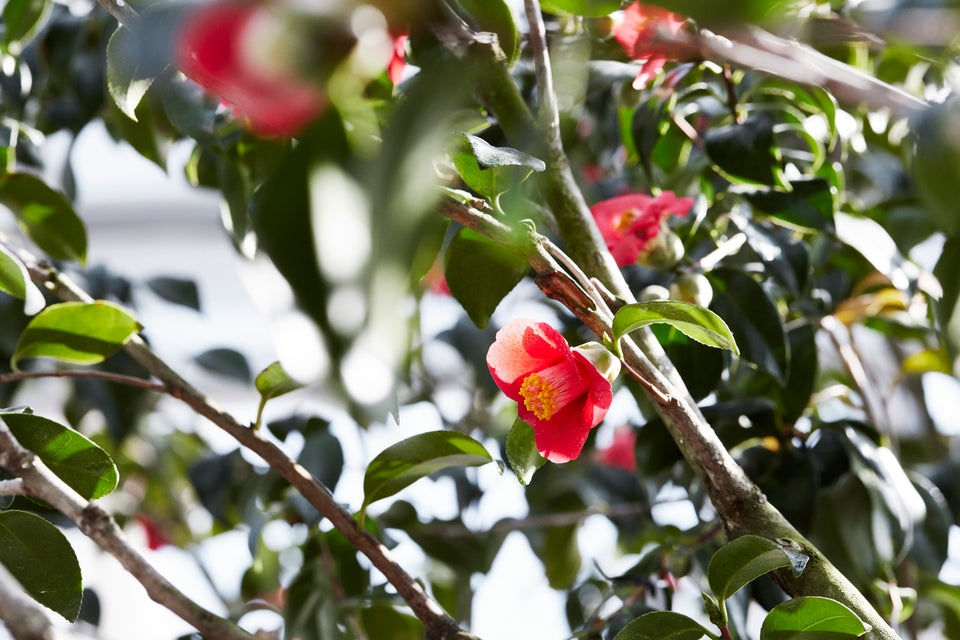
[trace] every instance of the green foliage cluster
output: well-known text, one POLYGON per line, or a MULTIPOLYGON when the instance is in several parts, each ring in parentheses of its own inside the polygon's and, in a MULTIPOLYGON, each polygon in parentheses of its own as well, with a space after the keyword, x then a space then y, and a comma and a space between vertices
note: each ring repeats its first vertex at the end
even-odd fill
MULTIPOLYGON (((553 317, 573 345, 596 338, 618 356, 628 336, 652 332, 721 442, 767 499, 843 573, 902 638, 928 631, 960 637, 960 586, 949 581, 949 536, 960 521, 956 426, 932 417, 956 399, 931 397, 929 383, 946 377, 958 388, 960 252, 956 187, 960 165, 959 110, 951 97, 906 114, 903 96, 947 96, 957 69, 954 42, 913 43, 895 25, 917 3, 893 2, 883 15, 867 2, 655 2, 691 18, 690 37, 724 38, 742 49, 755 24, 809 43, 776 40, 802 58, 823 55, 841 70, 823 87, 805 81, 770 48, 751 68, 712 58, 670 64, 643 90, 631 85, 637 71, 609 33, 618 0, 542 0, 560 113, 558 131, 575 184, 566 184, 532 114, 543 108, 530 42, 515 4, 499 0, 372 2, 386 14, 408 12, 412 74, 397 88, 384 75, 362 86, 318 44, 310 54, 331 67, 327 109, 296 140, 257 138, 232 113, 170 66, 173 33, 188 3, 137 3, 139 21, 122 28, 100 6, 83 11, 49 0, 7 0, 0 44, 0 201, 34 248, 79 280, 92 300, 59 301, 54 270, 0 243, 0 360, 11 365, 0 391, 3 406, 15 406, 27 375, 64 375, 63 423, 16 408, 0 412, 11 434, 84 500, 123 493, 112 516, 122 525, 140 517, 183 549, 224 531, 246 530, 253 559, 235 596, 222 598, 232 621, 267 601, 283 620, 285 638, 422 638, 427 631, 344 532, 321 524, 324 516, 275 472, 253 464, 238 451, 215 454, 196 433, 154 434, 146 426, 158 407, 156 389, 112 383, 108 376, 150 378, 126 348, 142 342, 130 290, 145 287, 167 302, 200 311, 202 301, 192 280, 162 276, 139 284, 86 264, 87 240, 69 162, 56 188, 40 178, 42 138, 59 131, 75 136, 94 120, 164 170, 173 143, 192 145, 185 172, 192 184, 222 194, 225 229, 242 257, 269 258, 320 335, 331 366, 323 380, 295 380, 279 361, 254 375, 244 354, 212 345, 196 363, 243 386, 259 406, 249 428, 263 439, 303 443, 296 462, 334 493, 344 474, 345 454, 330 414, 272 414, 275 397, 318 390, 361 431, 418 402, 434 406, 444 428, 403 439, 363 461, 362 504, 352 504, 360 529, 392 547, 399 533, 430 560, 422 586, 463 629, 471 628, 476 574, 488 574, 507 535, 519 530, 542 565, 548 585, 564 594, 571 636, 593 640, 748 638, 747 613, 757 603, 766 611, 760 639, 883 637, 847 605, 811 592, 791 598, 776 584, 821 568, 788 541, 745 535, 723 546, 733 525, 712 509, 704 484, 641 381, 622 375, 614 390, 629 405, 635 467, 609 465, 597 446, 618 424, 594 429, 581 458, 563 465, 544 463, 528 426, 496 390, 484 359, 496 327, 519 305, 553 317), (591 238, 566 231, 571 210, 629 191, 694 197, 693 210, 669 223, 684 249, 677 264, 623 267, 622 275, 638 303, 610 291, 583 258, 604 252, 591 238), (530 264, 547 242, 563 249, 612 306, 609 334, 588 337, 583 321, 536 290, 530 264), (494 461, 522 486, 529 517, 502 519, 489 529, 472 528, 485 488, 472 468, 494 461), (634 565, 615 575, 604 574, 578 536, 585 519, 599 513, 616 528, 618 551, 634 565), (403 490, 415 483, 429 495, 427 478, 448 478, 457 489, 453 518, 426 518, 403 490), (372 396, 347 375, 350 361, 370 354, 391 377, 390 388, 372 396), (272 521, 303 528, 305 538, 285 551, 268 547, 261 534, 272 521), (697 516, 682 528, 654 514, 671 488, 697 516), (450 220, 452 205, 498 223, 487 233, 450 220), (197 504, 212 515, 209 531, 190 530, 182 516, 197 504), (705 612, 674 610, 684 589, 704 593, 705 612), (363 295, 363 316, 338 306, 345 289, 363 295), (452 317, 445 329, 428 334, 420 320, 439 311, 452 317), (457 305, 425 289, 439 269, 457 305), (448 408, 451 391, 468 398, 462 411, 448 408), (345 244, 355 269, 332 257, 345 244), (674 300, 647 300, 656 291, 673 291, 674 300)), ((50 505, 12 494, 1 498, 0 561, 30 596, 65 618, 98 623, 75 556, 50 505)), ((930 2, 928 24, 953 10, 949 3, 930 2)))

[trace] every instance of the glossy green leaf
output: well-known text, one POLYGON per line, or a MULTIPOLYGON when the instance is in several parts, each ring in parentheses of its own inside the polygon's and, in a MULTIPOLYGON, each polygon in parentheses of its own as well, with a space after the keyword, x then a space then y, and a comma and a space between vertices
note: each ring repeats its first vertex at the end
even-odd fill
POLYGON ((544 162, 521 151, 507 147, 494 147, 481 138, 467 133, 460 133, 465 140, 464 150, 453 153, 452 159, 464 182, 479 194, 495 199, 505 192, 517 186, 533 172, 543 171, 546 167, 544 162))
POLYGON ((175 304, 187 307, 200 312, 199 290, 196 282, 190 279, 163 276, 159 276, 148 279, 146 283, 152 292, 166 301, 175 304))
POLYGON ((692 339, 708 346, 730 350, 735 354, 739 354, 739 349, 730 330, 721 318, 710 310, 693 303, 669 300, 656 300, 656 301, 636 303, 622 307, 615 315, 613 323, 613 337, 615 342, 630 332, 645 326, 662 323, 672 326, 692 339))
POLYGON ((492 461, 492 457, 481 444, 469 436, 453 431, 435 431, 416 435, 390 446, 374 458, 367 467, 364 477, 364 499, 361 508, 361 518, 369 504, 393 495, 420 479, 442 469, 453 466, 481 466, 492 461))
POLYGON ((757 209, 764 213, 779 219, 793 226, 824 231, 832 230, 834 214, 834 199, 830 184, 821 177, 807 180, 795 180, 790 182, 788 191, 777 189, 761 189, 744 193, 744 197, 757 209))
POLYGON ((5 292, 17 298, 25 301, 24 310, 27 315, 33 315, 42 309, 45 303, 43 295, 33 283, 25 266, 22 261, 4 246, 0 244, 0 290, 5 292))
POLYGON ((541 0, 541 7, 546 11, 553 13, 566 13, 584 16, 605 16, 619 9, 623 3, 621 0, 541 0))
POLYGON ((708 273, 714 294, 711 306, 724 320, 735 338, 742 357, 775 376, 779 382, 783 382, 788 363, 788 351, 784 326, 776 305, 764 288, 748 273, 728 268, 718 268, 708 273))
POLYGON ((78 617, 82 598, 82 577, 76 554, 64 535, 50 522, 32 513, 21 511, 0 511, 0 561, 35 600, 72 622, 78 617))
POLYGON ((90 500, 102 497, 115 489, 119 478, 117 468, 108 453, 81 434, 52 420, 31 413, 15 412, 0 412, 0 418, 5 422, 21 445, 36 454, 50 470, 84 498, 90 500))
POLYGON ((768 539, 753 535, 744 535, 724 545, 712 556, 707 573, 710 589, 720 602, 725 601, 749 582, 775 569, 791 566, 791 561, 780 545, 768 539))
POLYGON ((84 262, 86 257, 87 239, 84 225, 65 196, 49 187, 39 178, 30 174, 16 173, 7 176, 0 180, 0 202, 14 213, 22 230, 49 256, 57 259, 84 262))
POLYGON ((764 114, 749 118, 743 123, 714 128, 704 134, 705 149, 711 160, 733 181, 764 185, 784 185, 781 173, 779 153, 775 145, 772 119, 764 114))
POLYGON ((516 474, 518 481, 524 485, 530 482, 535 471, 547 461, 539 452, 536 447, 533 428, 521 419, 517 418, 508 434, 506 442, 506 455, 510 466, 516 474))
POLYGON ((809 596, 793 598, 777 605, 765 618, 761 628, 760 640, 844 640, 858 637, 870 630, 870 626, 862 622, 856 614, 843 604, 830 598, 809 596))
POLYGON ((50 16, 54 5, 53 0, 7 0, 2 12, 2 18, 4 26, 3 41, 3 49, 14 55, 19 55, 30 42, 40 31, 50 16))
POLYGON ((256 376, 255 385, 261 397, 255 425, 260 426, 263 410, 268 400, 289 393, 302 387, 303 385, 290 377, 283 368, 279 361, 270 364, 256 376))
POLYGON ((614 640, 696 640, 709 635, 707 630, 688 616, 670 611, 655 611, 641 616, 629 623, 615 636, 614 640))
POLYGON ((364 628, 369 638, 389 638, 393 640, 420 640, 425 637, 425 631, 424 624, 414 616, 400 612, 390 606, 377 605, 370 607, 364 607, 361 612, 364 628))
POLYGON ((15 369, 21 359, 36 357, 50 357, 66 362, 86 365, 98 363, 118 350, 143 327, 129 312, 119 306, 104 300, 91 303, 69 302, 50 305, 34 317, 21 334, 12 357, 12 365, 15 369))
POLYGON ((134 31, 119 25, 109 40, 106 50, 106 77, 108 91, 121 112, 131 120, 137 121, 136 109, 155 78, 141 69, 139 63, 141 56, 139 49, 142 45, 134 31))
POLYGON ((481 329, 487 326, 493 313, 500 302, 524 277, 530 269, 529 264, 515 252, 496 244, 470 228, 462 228, 450 243, 445 253, 445 278, 451 294, 462 306, 476 326, 481 329))

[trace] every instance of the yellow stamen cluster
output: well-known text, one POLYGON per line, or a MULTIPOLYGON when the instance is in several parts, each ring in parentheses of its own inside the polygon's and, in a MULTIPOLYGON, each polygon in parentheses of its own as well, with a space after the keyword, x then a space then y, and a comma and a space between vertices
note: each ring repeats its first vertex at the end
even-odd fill
POLYGON ((622 234, 629 230, 640 214, 639 210, 634 207, 623 212, 614 219, 613 224, 613 228, 618 232, 622 234))
POLYGON ((539 419, 544 420, 550 419, 557 411, 555 401, 557 393, 553 385, 536 373, 532 373, 524 379, 521 385, 520 394, 523 398, 526 409, 534 413, 539 419))

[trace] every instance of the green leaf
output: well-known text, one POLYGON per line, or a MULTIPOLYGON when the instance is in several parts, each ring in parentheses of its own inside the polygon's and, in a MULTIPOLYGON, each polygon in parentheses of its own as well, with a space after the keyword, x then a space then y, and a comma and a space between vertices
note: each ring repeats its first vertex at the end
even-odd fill
POLYGON ((376 501, 393 495, 420 479, 442 469, 453 466, 481 466, 492 461, 492 457, 481 444, 469 436, 453 431, 435 431, 416 435, 390 446, 374 458, 368 466, 364 478, 364 499, 361 508, 361 521, 368 505, 376 501))
POLYGON ((146 284, 156 295, 168 302, 200 311, 199 291, 195 281, 188 279, 163 276, 158 276, 148 280, 146 284))
POLYGON ((706 629, 687 616, 682 614, 670 611, 655 611, 641 616, 629 623, 615 636, 614 640, 698 640, 704 636, 709 635, 706 629))
POLYGON ((618 310, 613 320, 613 336, 615 343, 628 333, 647 325, 661 323, 671 325, 692 339, 708 346, 730 350, 735 354, 739 354, 739 349, 731 331, 720 317, 708 309, 689 302, 665 300, 658 300, 627 305, 618 310))
POLYGON ((54 525, 37 515, 22 511, 0 511, 0 561, 35 600, 72 622, 77 619, 82 599, 82 579, 79 563, 73 550, 66 538, 54 525))
POLYGON ((740 25, 749 23, 758 24, 769 24, 783 17, 790 4, 780 0, 741 0, 729 3, 704 2, 703 0, 650 0, 646 3, 660 6, 680 15, 692 18, 702 25, 740 25))
POLYGON ((252 375, 245 356, 236 350, 229 348, 215 348, 206 351, 194 357, 194 361, 209 371, 240 382, 248 383, 252 375))
POLYGON ((544 564, 544 570, 550 587, 554 589, 569 589, 574 585, 582 563, 577 534, 578 525, 568 525, 551 527, 546 531, 542 553, 540 557, 544 564))
POLYGON ((268 400, 289 393, 302 387, 303 385, 290 377, 285 371, 279 361, 272 363, 257 375, 255 382, 255 386, 261 397, 255 424, 258 428, 261 423, 263 410, 268 400))
POLYGON ((0 412, 0 418, 5 422, 21 445, 36 454, 52 472, 87 500, 97 499, 113 491, 118 484, 118 471, 110 456, 100 447, 79 433, 54 421, 30 413, 14 412, 0 412))
POLYGON ((49 256, 56 259, 85 262, 87 239, 84 225, 65 196, 46 185, 41 179, 29 174, 16 173, 6 176, 0 183, 0 202, 14 213, 22 230, 49 256))
POLYGON ((741 351, 741 357, 755 364, 763 370, 773 374, 782 384, 788 364, 788 354, 785 330, 778 309, 770 296, 756 280, 745 272, 728 268, 718 268, 707 274, 713 287, 714 295, 711 305, 728 325, 741 351))
POLYGON ((421 640, 425 635, 425 629, 423 623, 415 617, 408 614, 401 613, 391 607, 382 605, 375 605, 371 607, 363 607, 361 614, 364 629, 368 638, 389 638, 393 640, 421 640))
POLYGON ((792 566, 789 558, 782 548, 775 542, 755 535, 744 535, 721 547, 712 557, 707 572, 709 585, 714 595, 722 603, 741 588, 753 580, 775 569, 792 566))
POLYGON ((506 442, 506 455, 510 466, 516 474, 518 481, 524 485, 528 484, 532 478, 535 471, 547 461, 539 452, 536 447, 533 428, 521 419, 517 418, 508 434, 506 442))
POLYGON ((917 190, 926 207, 927 212, 941 230, 951 235, 960 230, 960 201, 956 196, 956 181, 960 171, 960 142, 956 133, 960 124, 960 100, 952 99, 942 104, 932 105, 922 111, 913 123, 916 137, 916 149, 912 164, 912 177, 917 186, 917 190))
POLYGON ((553 13, 566 13, 584 16, 605 16, 621 8, 622 0, 542 0, 541 3, 543 10, 553 13))
POLYGON ((52 0, 8 0, 3 9, 2 18, 5 29, 3 36, 3 47, 6 51, 15 56, 19 55, 46 23, 52 11, 54 3, 52 0))
POLYGON ((103 300, 91 303, 77 302, 58 303, 47 307, 33 318, 21 334, 12 357, 12 366, 16 369, 19 361, 25 358, 40 357, 50 357, 66 362, 87 365, 99 363, 119 349, 142 328, 138 321, 120 306, 103 300))
POLYGON ((773 131, 773 120, 766 113, 749 118, 743 123, 711 129, 704 134, 705 150, 710 158, 731 181, 765 185, 785 185, 781 174, 779 153, 775 145, 773 131))
POLYGON ((479 30, 497 33, 500 46, 507 58, 507 63, 512 65, 519 55, 520 51, 520 35, 513 14, 508 3, 503 0, 457 0, 457 4, 464 9, 475 22, 479 30))
POLYGON ((462 228, 453 239, 446 250, 444 270, 446 281, 452 295, 463 307, 476 326, 481 329, 486 328, 494 311, 500 302, 524 277, 530 268, 527 262, 514 251, 496 244, 470 228, 462 228))
POLYGON ((452 159, 464 182, 479 194, 494 199, 519 184, 535 171, 539 172, 545 170, 546 166, 544 162, 523 152, 507 147, 494 147, 481 138, 467 133, 461 133, 467 144, 464 150, 454 153, 452 159))
POLYGON ((745 192, 744 196, 756 209, 794 226, 822 231, 832 231, 835 206, 830 184, 823 178, 816 178, 805 180, 797 180, 790 182, 790 190, 766 189, 745 192))
POLYGON ((106 50, 106 77, 108 91, 119 109, 131 120, 137 121, 136 108, 155 79, 152 75, 144 72, 139 63, 141 58, 140 47, 142 46, 135 33, 126 27, 118 26, 109 40, 106 50))
POLYGON ((33 283, 23 262, 5 247, 0 244, 0 290, 5 292, 17 298, 25 301, 24 310, 27 315, 33 315, 43 308, 45 302, 42 293, 33 283))
POLYGON ((777 605, 765 618, 761 628, 761 640, 843 640, 858 637, 870 630, 870 626, 862 622, 854 612, 840 602, 824 597, 809 596, 794 598, 777 605))

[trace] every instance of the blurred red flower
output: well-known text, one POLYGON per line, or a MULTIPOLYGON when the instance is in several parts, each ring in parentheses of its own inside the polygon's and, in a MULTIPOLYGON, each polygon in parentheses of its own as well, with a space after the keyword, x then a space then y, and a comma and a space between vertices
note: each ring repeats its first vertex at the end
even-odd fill
POLYGON ((547 324, 521 318, 512 321, 499 330, 487 353, 487 363, 496 384, 507 396, 518 403, 518 416, 534 428, 536 446, 541 455, 553 462, 562 463, 578 457, 590 432, 605 416, 612 400, 611 382, 583 354, 572 349, 560 333, 547 324))
POLYGON ((325 102, 323 94, 318 87, 294 76, 277 70, 274 74, 251 63, 250 56, 244 53, 244 32, 254 20, 269 10, 264 5, 247 2, 217 1, 200 7, 187 18, 180 32, 176 46, 176 64, 184 74, 211 92, 232 104, 241 115, 247 119, 250 129, 261 135, 285 137, 295 135, 322 112, 325 102))
POLYGON ((633 83, 634 88, 641 89, 662 69, 667 60, 687 59, 694 50, 689 44, 668 42, 664 36, 678 34, 686 19, 662 8, 635 2, 624 11, 623 19, 613 30, 614 36, 629 58, 645 62, 633 83))
POLYGON ((662 222, 670 215, 684 216, 694 203, 693 198, 677 198, 673 192, 665 191, 655 197, 643 194, 627 194, 596 203, 591 207, 591 211, 603 237, 618 266, 622 267, 636 262, 640 254, 646 250, 649 243, 659 235, 662 222))
POLYGON ((405 60, 406 46, 408 39, 408 35, 404 34, 395 37, 393 45, 393 55, 387 67, 387 73, 390 80, 394 85, 398 84, 402 78, 405 65, 405 60))
POLYGON ((601 464, 626 470, 632 472, 636 471, 636 459, 635 455, 636 431, 628 425, 615 429, 613 440, 610 446, 598 451, 598 459, 601 464))

